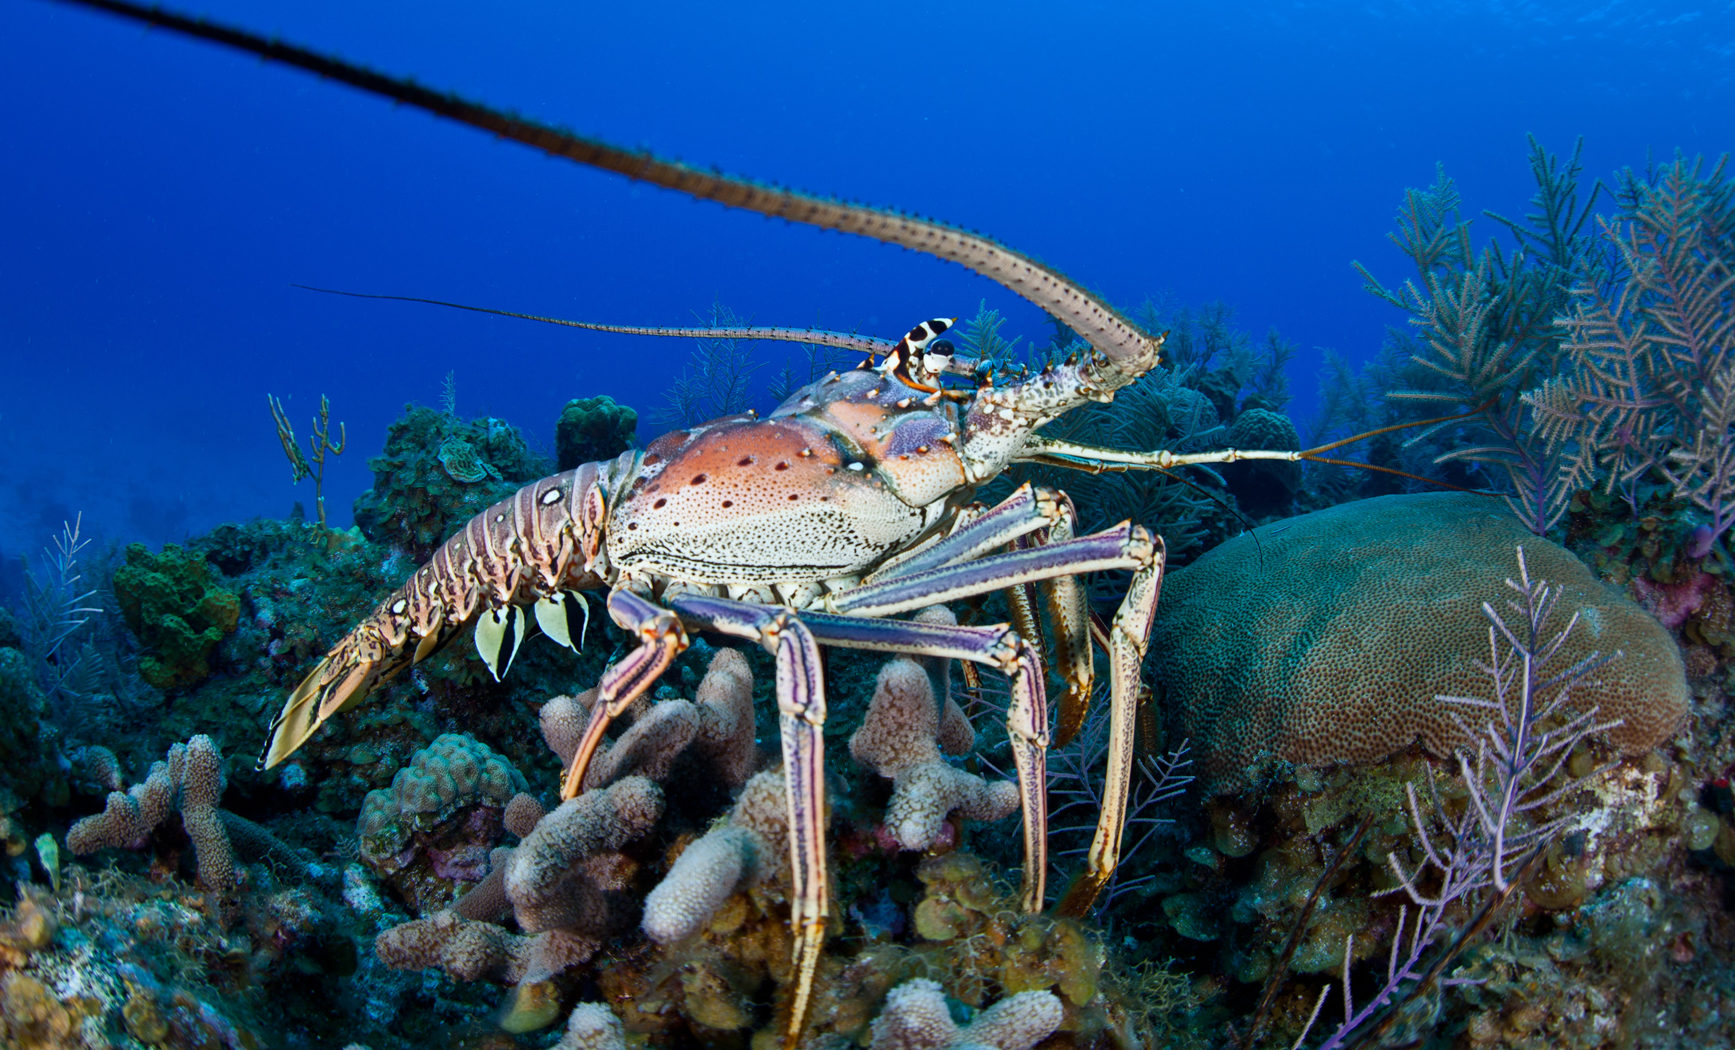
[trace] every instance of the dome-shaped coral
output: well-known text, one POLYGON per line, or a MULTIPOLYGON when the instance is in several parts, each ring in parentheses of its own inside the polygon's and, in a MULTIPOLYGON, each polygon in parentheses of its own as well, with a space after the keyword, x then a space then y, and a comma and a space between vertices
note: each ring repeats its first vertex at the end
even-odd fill
POLYGON ((488 856, 503 834, 502 813, 515 796, 527 789, 527 781, 508 760, 487 746, 463 734, 442 734, 395 774, 391 787, 368 792, 357 826, 361 858, 413 905, 424 910, 448 903, 460 885, 477 881, 488 871, 488 856))
POLYGON ((1531 576, 1561 588, 1561 618, 1577 610, 1581 617, 1557 658, 1561 668, 1595 653, 1622 653, 1573 696, 1574 711, 1595 703, 1601 721, 1622 720, 1607 739, 1627 752, 1651 748, 1672 733, 1688 709, 1684 669, 1677 645, 1659 623, 1630 600, 1598 581, 1569 550, 1525 531, 1496 498, 1457 493, 1379 497, 1285 520, 1224 544, 1165 581, 1149 659, 1181 731, 1192 740, 1201 765, 1218 790, 1236 787, 1272 758, 1314 767, 1375 760, 1418 743, 1441 754, 1466 740, 1454 716, 1463 711, 1435 697, 1487 695, 1488 624, 1480 605, 1505 601, 1502 581, 1516 572, 1515 549, 1522 545, 1531 576))
MULTIPOLYGON (((1245 512, 1256 517, 1289 512, 1301 479, 1300 465, 1292 462, 1256 460, 1222 465, 1219 470, 1245 512)), ((1260 408, 1250 408, 1237 415, 1228 432, 1227 443, 1229 447, 1244 450, 1295 450, 1301 447, 1297 431, 1292 421, 1282 413, 1260 408)))

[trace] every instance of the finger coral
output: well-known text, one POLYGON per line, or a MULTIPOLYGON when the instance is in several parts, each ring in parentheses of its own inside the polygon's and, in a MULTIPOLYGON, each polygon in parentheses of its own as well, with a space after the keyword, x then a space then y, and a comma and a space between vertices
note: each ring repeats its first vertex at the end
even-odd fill
POLYGON ((1017 787, 1009 782, 990 782, 951 765, 941 756, 939 744, 940 714, 928 674, 919 664, 902 658, 888 661, 879 674, 876 691, 861 726, 851 738, 850 749, 857 760, 894 781, 885 823, 903 848, 909 850, 927 849, 935 843, 945 819, 954 812, 967 819, 995 821, 1018 809, 1017 787))
POLYGON ((84 855, 106 847, 138 848, 173 811, 179 810, 185 830, 194 847, 200 881, 211 890, 223 890, 232 887, 236 873, 234 851, 218 807, 225 785, 221 756, 211 737, 200 734, 183 744, 174 744, 165 761, 156 761, 146 779, 125 792, 114 791, 108 795, 103 813, 84 818, 73 825, 66 836, 69 852, 84 855))
POLYGON ((659 943, 668 944, 682 940, 704 927, 741 885, 786 868, 787 824, 784 777, 780 772, 768 771, 755 776, 743 790, 727 822, 713 828, 683 851, 662 881, 647 895, 642 923, 643 932, 659 943))
POLYGON ((1672 734, 1688 710, 1685 674, 1678 648, 1666 631, 1637 605, 1603 585, 1570 551, 1530 534, 1495 498, 1456 493, 1380 497, 1278 522, 1223 545, 1166 580, 1149 658, 1181 733, 1191 738, 1205 776, 1219 792, 1247 782, 1274 759, 1315 767, 1372 761, 1417 744, 1443 755, 1470 741, 1451 707, 1433 699, 1439 695, 1471 695, 1480 682, 1476 663, 1488 650, 1488 627, 1480 603, 1501 599, 1499 581, 1509 574, 1515 548, 1522 545, 1532 573, 1559 586, 1563 605, 1584 610, 1582 626, 1568 640, 1561 660, 1574 663, 1595 652, 1624 654, 1575 694, 1573 714, 1595 704, 1599 721, 1621 720, 1608 739, 1626 752, 1648 749, 1672 734))
POLYGON ((593 790, 564 803, 544 817, 514 851, 506 866, 505 887, 520 926, 530 932, 566 926, 589 914, 593 904, 585 889, 605 881, 592 863, 600 859, 607 865, 605 854, 646 833, 663 813, 662 789, 644 777, 630 777, 604 789, 593 790))
POLYGON ((568 1018, 566 1031, 560 1041, 551 1050, 625 1050, 626 1044, 623 1026, 606 1005, 598 1003, 581 1003, 573 1009, 568 1018))
POLYGON ((1060 1001, 1049 991, 1023 992, 1007 997, 980 1013, 970 1025, 961 1029, 953 1022, 940 985, 931 979, 913 979, 888 992, 884 1009, 872 1025, 871 1050, 961 1050, 990 1047, 1000 1050, 1028 1050, 1053 1033, 1063 1020, 1060 1001))
POLYGON ((625 865, 615 850, 648 831, 662 813, 662 793, 655 784, 635 776, 568 801, 538 821, 518 847, 493 851, 490 876, 450 909, 388 929, 376 937, 376 952, 387 965, 402 969, 439 967, 456 979, 534 983, 588 960, 607 931, 610 916, 606 893, 622 888, 625 865), (505 917, 508 905, 524 935, 514 934, 492 920, 505 917))
POLYGON ((396 969, 438 968, 463 981, 490 980, 513 983, 542 980, 589 959, 598 946, 597 941, 566 931, 549 931, 527 936, 513 934, 501 926, 464 918, 452 911, 442 911, 428 918, 401 924, 379 934, 374 947, 382 962, 396 969))
MULTIPOLYGON (((736 649, 718 649, 692 700, 672 698, 644 706, 630 727, 595 756, 584 780, 587 788, 607 784, 631 773, 659 781, 666 779, 673 765, 690 745, 710 759, 722 782, 733 789, 744 783, 759 759, 754 734, 752 679, 745 659, 736 649)), ((543 708, 542 724, 546 742, 568 763, 597 691, 593 689, 576 698, 556 698, 543 708)))

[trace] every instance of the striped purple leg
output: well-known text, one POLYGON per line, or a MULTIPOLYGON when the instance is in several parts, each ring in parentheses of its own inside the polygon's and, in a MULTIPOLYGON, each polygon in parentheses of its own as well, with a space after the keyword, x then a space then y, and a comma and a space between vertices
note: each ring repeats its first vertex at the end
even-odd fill
POLYGON ((622 659, 606 669, 600 681, 591 716, 562 783, 561 798, 567 800, 578 796, 589 764, 610 723, 658 680, 679 653, 688 646, 688 638, 676 615, 631 592, 618 590, 610 594, 607 605, 611 616, 618 626, 640 638, 639 646, 622 659))
POLYGON ((1135 568, 1129 588, 1110 625, 1108 644, 1111 689, 1109 740, 1102 810, 1085 867, 1056 907, 1060 914, 1081 917, 1087 913, 1118 865, 1130 783, 1134 762, 1134 735, 1141 670, 1160 593, 1166 553, 1160 538, 1156 538, 1143 564, 1135 568))
POLYGON ((1044 677, 1040 655, 1030 643, 1008 626, 961 626, 803 612, 799 615, 820 643, 831 646, 946 659, 959 659, 988 664, 1009 675, 1012 699, 1007 711, 1007 728, 1019 784, 1023 824, 1025 864, 1021 902, 1029 912, 1041 911, 1046 895, 1046 758, 1048 713, 1044 677))
POLYGON ((825 793, 822 733, 826 709, 819 651, 814 636, 792 610, 721 598, 688 595, 670 599, 669 604, 689 626, 758 642, 774 656, 789 827, 792 886, 791 918, 797 986, 785 1042, 793 1046, 802 1032, 825 931, 829 894, 825 842, 825 793))
MULTIPOLYGON (((1062 491, 1025 484, 993 508, 964 510, 954 531, 939 541, 878 570, 863 583, 870 585, 959 564, 1003 548, 1018 550, 1073 539, 1076 514, 1069 498, 1062 491)), ((1056 743, 1064 746, 1076 733, 1087 713, 1094 681, 1093 655, 1090 646, 1090 621, 1084 591, 1075 574, 1062 574, 1014 586, 1007 590, 1014 628, 1041 648, 1044 636, 1038 620, 1038 608, 1045 608, 1053 628, 1053 650, 1044 652, 1044 664, 1058 670, 1067 686, 1057 704, 1056 743)))
MULTIPOLYGON (((890 616, 983 593, 1092 572, 1119 569, 1133 570, 1133 580, 1109 630, 1111 686, 1110 744, 1101 815, 1086 867, 1061 903, 1063 913, 1078 915, 1087 911, 1117 865, 1133 760, 1133 738, 1140 670, 1155 610, 1164 562, 1163 544, 1142 527, 1123 522, 1117 527, 1084 537, 1057 541, 890 577, 833 596, 829 604, 836 613, 873 617, 890 616)), ((1042 754, 1036 755, 1034 777, 1043 777, 1042 754)), ((1031 734, 1046 745, 1046 732, 1031 734)), ((1037 848, 1046 852, 1039 833, 1037 848)), ((1020 768, 1021 783, 1027 774, 1020 768)))

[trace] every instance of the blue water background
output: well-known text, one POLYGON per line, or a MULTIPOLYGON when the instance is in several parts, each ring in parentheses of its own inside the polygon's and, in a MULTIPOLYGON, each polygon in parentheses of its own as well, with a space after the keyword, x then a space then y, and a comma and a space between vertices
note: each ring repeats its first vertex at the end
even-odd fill
MULTIPOLYGON (((1127 308, 1158 292, 1187 304, 1224 299, 1254 334, 1274 325, 1304 349, 1293 367, 1297 417, 1309 415, 1323 346, 1365 360, 1400 316, 1362 291, 1351 259, 1397 281, 1405 263, 1385 239, 1405 187, 1428 184, 1438 161, 1458 180, 1469 208, 1521 213, 1530 192, 1525 133, 1564 153, 1582 133, 1589 175, 1681 151, 1715 153, 1735 147, 1735 13, 1730 5, 1531 3, 980 3, 893 7, 853 4, 525 4, 200 1, 192 10, 620 143, 803 189, 906 209, 977 229, 1053 264, 1127 308)), ((291 282, 442 298, 602 321, 682 324, 717 300, 760 323, 811 324, 892 335, 933 314, 972 315, 981 299, 1009 315, 1008 333, 1047 337, 1041 314, 987 280, 905 251, 726 210, 588 171, 279 66, 42 0, 7 0, 0 8, 0 557, 34 552, 72 514, 111 540, 176 541, 224 520, 287 513, 312 487, 291 488, 264 395, 281 395, 302 435, 322 392, 348 427, 350 446, 325 481, 334 521, 344 525, 390 422, 410 400, 438 406, 444 376, 455 372, 459 412, 507 418, 545 449, 565 399, 601 393, 653 410, 690 345, 581 333, 424 307, 313 296, 291 282)), ((787 348, 759 343, 769 376, 787 348)))

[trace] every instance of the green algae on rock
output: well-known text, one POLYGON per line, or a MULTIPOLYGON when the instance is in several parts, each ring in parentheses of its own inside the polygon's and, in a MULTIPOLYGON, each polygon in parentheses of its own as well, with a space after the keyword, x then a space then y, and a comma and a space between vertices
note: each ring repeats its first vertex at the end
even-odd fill
POLYGON ((114 572, 114 590, 124 619, 146 651, 139 664, 139 673, 148 683, 166 692, 191 688, 210 674, 209 657, 222 638, 236 629, 240 611, 239 597, 216 583, 216 574, 203 554, 171 544, 153 555, 144 544, 134 543, 126 547, 126 564, 114 572))

